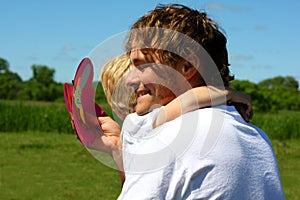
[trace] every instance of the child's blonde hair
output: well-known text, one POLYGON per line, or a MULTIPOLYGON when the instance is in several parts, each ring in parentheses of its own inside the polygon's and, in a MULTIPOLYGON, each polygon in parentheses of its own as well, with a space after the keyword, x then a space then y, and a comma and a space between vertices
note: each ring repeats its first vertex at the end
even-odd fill
POLYGON ((108 61, 103 67, 101 71, 101 80, 105 95, 108 103, 116 114, 117 114, 119 118, 123 120, 128 114, 134 112, 136 101, 134 94, 133 89, 125 85, 125 78, 129 71, 131 67, 131 63, 128 54, 122 54, 108 61))

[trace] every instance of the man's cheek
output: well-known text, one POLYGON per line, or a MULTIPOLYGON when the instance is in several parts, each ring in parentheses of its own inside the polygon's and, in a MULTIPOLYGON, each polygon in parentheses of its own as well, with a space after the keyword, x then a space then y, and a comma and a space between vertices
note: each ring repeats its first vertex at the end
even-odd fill
POLYGON ((162 83, 162 79, 160 77, 153 73, 148 71, 146 71, 141 75, 141 79, 144 84, 158 84, 162 83))

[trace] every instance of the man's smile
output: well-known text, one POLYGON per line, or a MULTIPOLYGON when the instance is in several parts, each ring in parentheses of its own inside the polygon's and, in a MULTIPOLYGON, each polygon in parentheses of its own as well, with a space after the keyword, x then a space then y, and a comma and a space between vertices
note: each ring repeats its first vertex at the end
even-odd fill
POLYGON ((148 94, 151 95, 151 91, 146 89, 137 89, 136 92, 137 97, 140 97, 148 94))

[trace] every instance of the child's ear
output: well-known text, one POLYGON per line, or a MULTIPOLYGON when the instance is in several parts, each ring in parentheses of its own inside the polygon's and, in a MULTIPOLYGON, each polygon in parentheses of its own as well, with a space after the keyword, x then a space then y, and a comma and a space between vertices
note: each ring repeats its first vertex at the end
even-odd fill
POLYGON ((200 63, 198 58, 195 54, 191 53, 187 58, 189 60, 183 60, 180 65, 180 71, 182 74, 186 79, 187 80, 189 80, 195 76, 198 72, 199 66, 200 68, 200 63))

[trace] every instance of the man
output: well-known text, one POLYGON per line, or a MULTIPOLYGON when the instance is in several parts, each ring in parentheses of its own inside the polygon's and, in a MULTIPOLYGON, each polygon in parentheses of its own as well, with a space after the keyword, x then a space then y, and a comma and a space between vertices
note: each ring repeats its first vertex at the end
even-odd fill
POLYGON ((107 119, 101 118, 100 122, 106 137, 102 137, 106 151, 112 154, 121 169, 124 165, 126 179, 119 199, 284 199, 277 163, 271 144, 264 132, 255 126, 246 123, 233 106, 219 106, 196 110, 154 129, 152 125, 161 105, 165 105, 176 97, 189 89, 205 85, 212 85, 217 87, 228 86, 233 77, 229 75, 226 39, 214 21, 208 18, 206 14, 180 5, 159 6, 154 10, 140 18, 132 27, 133 31, 129 34, 127 47, 130 53, 130 59, 134 66, 127 79, 127 84, 133 87, 137 96, 136 113, 131 114, 125 119, 122 129, 122 144, 116 139, 118 134, 108 134, 117 130, 108 126, 107 119), (121 155, 124 162, 118 161, 121 155))

